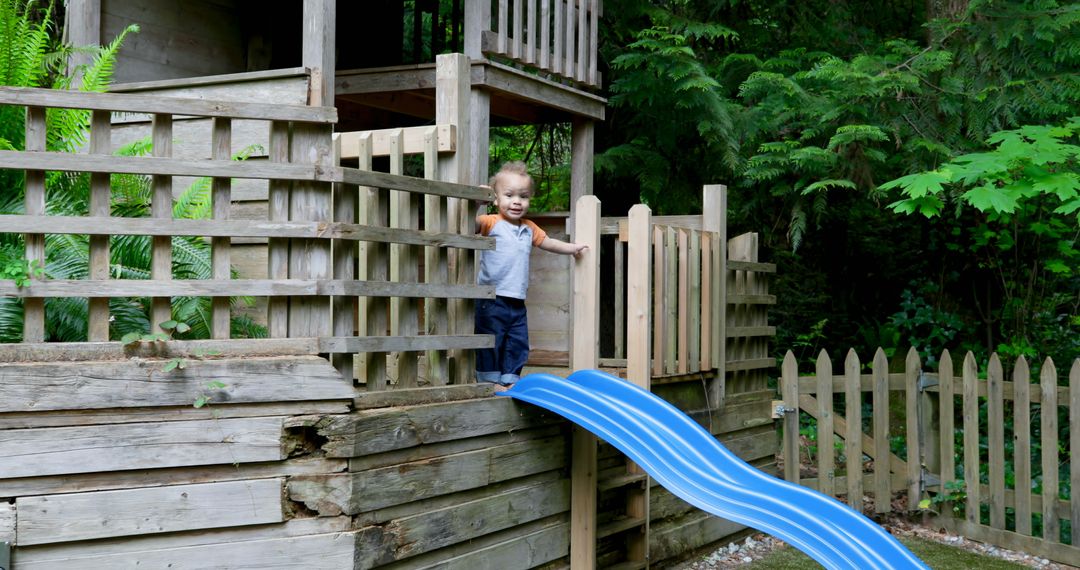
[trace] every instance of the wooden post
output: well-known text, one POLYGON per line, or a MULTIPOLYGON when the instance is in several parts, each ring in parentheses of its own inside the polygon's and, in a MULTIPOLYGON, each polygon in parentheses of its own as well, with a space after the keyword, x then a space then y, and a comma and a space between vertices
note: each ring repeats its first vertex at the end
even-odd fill
POLYGON ((464 52, 467 57, 475 59, 483 58, 481 46, 483 32, 490 31, 491 21, 491 2, 466 0, 464 6, 464 52))
POLYGON ((818 490, 822 493, 831 497, 835 496, 835 463, 833 401, 833 369, 831 359, 826 351, 822 349, 818 356, 816 364, 816 381, 818 412, 817 416, 818 462, 819 467, 818 480, 818 490))
MULTIPOLYGON (((358 207, 358 186, 339 183, 333 187, 333 209, 334 221, 341 223, 357 223, 358 207)), ((356 279, 357 255, 357 243, 349 240, 336 240, 332 247, 333 251, 333 273, 336 280, 350 281, 356 279)), ((355 316, 357 305, 357 297, 348 295, 341 295, 333 299, 333 336, 353 336, 356 332, 355 316)), ((354 377, 353 367, 354 363, 353 353, 332 355, 332 362, 342 375, 343 379, 351 385, 354 377)), ((339 165, 341 160, 341 140, 335 136, 333 143, 333 165, 339 165)))
POLYGON ((863 466, 862 427, 862 405, 861 368, 858 355, 853 349, 849 349, 844 365, 845 375, 845 412, 847 427, 845 438, 846 472, 848 505, 862 513, 863 493, 862 471, 863 466))
POLYGON ((1013 370, 1014 402, 1014 431, 1015 515, 1015 529, 1017 533, 1028 536, 1032 535, 1032 491, 1031 446, 1031 414, 1030 410, 1031 396, 1030 371, 1026 359, 1020 355, 1013 370))
POLYGON ((911 347, 906 357, 905 366, 905 396, 907 443, 907 470, 908 502, 907 507, 908 511, 914 511, 918 509, 918 504, 921 499, 922 462, 922 450, 925 433, 921 433, 919 417, 919 403, 920 393, 919 380, 921 373, 921 360, 915 348, 911 347))
MULTIPOLYGON (((152 179, 151 217, 172 219, 172 194, 173 178, 169 176, 155 175, 152 179)), ((155 280, 167 280, 172 278, 171 238, 167 236, 157 236, 152 239, 152 257, 151 278, 155 280)), ((171 115, 157 114, 153 117, 152 132, 152 154, 156 157, 172 157, 172 131, 173 123, 171 115)), ((167 297, 156 297, 151 299, 151 333, 162 332, 158 329, 160 324, 171 319, 171 299, 167 297)))
POLYGON ((888 513, 891 508, 891 504, 889 428, 890 423, 888 377, 888 360, 880 346, 875 353, 872 364, 873 390, 872 407, 874 451, 874 470, 873 479, 875 506, 875 513, 888 513))
MULTIPOLYGON (((110 275, 110 243, 109 236, 89 236, 89 278, 97 280, 108 279, 110 275)), ((109 298, 90 298, 88 302, 88 341, 109 341, 109 298)), ((89 216, 106 217, 111 215, 111 192, 110 175, 106 173, 93 173, 91 177, 91 193, 89 201, 89 216)), ((91 119, 90 152, 94 154, 109 154, 111 150, 111 113, 104 111, 94 111, 91 119)))
MULTIPOLYGON (((573 340, 570 357, 571 370, 596 368, 599 356, 599 247, 600 203, 595 196, 583 196, 575 202, 574 241, 590 246, 575 261, 573 274, 572 327, 571 336, 573 340)), ((572 570, 591 570, 596 565, 597 438, 582 428, 574 427, 571 473, 571 532, 570 561, 572 570)))
POLYGON ((997 353, 992 353, 990 359, 987 372, 987 390, 988 446, 989 467, 988 474, 989 487, 990 525, 996 529, 1005 529, 1005 452, 1004 421, 1000 421, 1004 416, 1004 371, 997 353))
MULTIPOLYGON (((594 146, 595 134, 595 125, 592 120, 576 117, 572 120, 571 145, 571 205, 577 204, 579 199, 584 196, 593 194, 594 146)), ((572 219, 570 227, 574 227, 572 219)))
MULTIPOLYGON (((289 197, 291 193, 291 183, 285 180, 270 180, 268 184, 268 217, 270 221, 287 221, 289 217, 289 197)), ((269 238, 268 243, 268 278, 274 280, 284 280, 288 278, 289 240, 282 238, 269 238)), ((268 160, 272 163, 287 163, 289 159, 289 123, 281 121, 273 121, 270 126, 268 160)), ((269 336, 273 338, 283 338, 288 336, 288 297, 269 297, 267 318, 269 336)))
MULTIPOLYGON (((44 171, 36 170, 25 170, 25 183, 24 206, 26 215, 41 216, 46 214, 46 180, 44 171)), ((45 307, 43 298, 24 298, 24 314, 23 342, 43 342, 45 338, 45 307)), ((29 152, 46 151, 46 109, 41 107, 27 107, 25 123, 25 149, 29 152)), ((26 234, 24 238, 25 242, 25 253, 30 279, 38 279, 33 275, 36 268, 44 268, 46 263, 45 236, 41 234, 26 234)))
POLYGON ((308 104, 314 106, 334 106, 335 47, 336 23, 336 0, 303 0, 303 32, 302 65, 311 70, 308 104))
POLYGON ((979 474, 979 460, 980 454, 979 441, 980 437, 979 424, 978 368, 973 354, 969 351, 966 355, 962 367, 963 412, 964 452, 964 474, 966 498, 965 509, 965 517, 969 523, 980 524, 980 500, 981 490, 979 474))
MULTIPOLYGON (((74 47, 100 46, 101 24, 101 0, 68 0, 64 23, 68 36, 67 40, 74 47)), ((92 54, 76 51, 71 56, 69 63, 71 69, 75 69, 79 66, 91 64, 92 60, 92 54)), ((76 78, 72 85, 78 87, 81 83, 81 73, 76 73, 76 78)))
MULTIPOLYGON (((938 433, 940 440, 938 448, 940 460, 938 464, 939 477, 941 484, 939 491, 943 493, 947 492, 949 483, 955 481, 955 457, 954 453, 955 423, 955 398, 954 367, 950 352, 944 349, 938 365, 939 386, 939 394, 937 412, 939 416, 938 433)), ((943 505, 943 512, 949 512, 953 506, 952 501, 943 505)), ((929 449, 926 454, 929 458, 929 449)), ((931 466, 930 471, 935 472, 931 466)))
POLYGON ((783 446, 782 450, 784 461, 784 480, 798 484, 800 475, 799 438, 799 420, 798 365, 793 353, 789 350, 784 357, 782 365, 781 394, 784 406, 783 421, 783 446))
MULTIPOLYGON (((470 101, 472 101, 469 58, 462 54, 443 54, 436 57, 436 123, 456 125, 455 153, 440 158, 438 170, 441 180, 466 184, 475 184, 479 182, 470 171, 472 151, 476 141, 471 139, 470 101)), ((451 334, 473 334, 473 302, 465 299, 454 299, 448 305, 451 334)), ((470 202, 460 199, 448 199, 447 205, 449 225, 448 230, 468 234, 473 232, 472 208, 470 202)), ((475 279, 474 258, 471 251, 451 252, 451 280, 456 283, 472 283, 475 279)), ((474 357, 472 351, 456 350, 452 352, 451 377, 454 383, 474 382, 474 357)), ((467 14, 467 20, 477 16, 467 14)), ((471 41, 467 32, 466 42, 471 41)), ((486 157, 486 145, 483 152, 486 157)))
MULTIPOLYGON (((628 266, 635 268, 627 276, 627 380, 646 390, 650 390, 650 298, 651 212, 647 205, 639 204, 630 208, 628 226, 628 266)), ((647 563, 649 556, 650 501, 649 482, 647 476, 639 485, 629 489, 627 499, 627 517, 643 520, 643 526, 638 533, 628 535, 627 561, 647 563)), ((639 466, 628 461, 628 472, 638 474, 643 472, 639 466)), ((621 248, 622 244, 617 242, 615 246, 621 248)))
POLYGON ((719 406, 726 391, 727 301, 727 236, 726 215, 727 189, 725 185, 704 185, 703 193, 702 230, 718 235, 718 246, 712 254, 719 257, 719 261, 712 269, 711 306, 704 309, 711 311, 711 320, 713 324, 711 335, 711 361, 717 372, 709 387, 709 401, 719 406))
POLYGON ((1057 514, 1057 506, 1059 494, 1058 449, 1058 375, 1053 361, 1047 356, 1040 371, 1041 418, 1040 423, 1041 433, 1043 482, 1042 491, 1043 541, 1055 543, 1060 542, 1060 520, 1057 514))
MULTIPOLYGON (((360 243, 358 265, 361 279, 372 281, 389 281, 389 244, 373 242, 360 243)), ((358 189, 360 207, 359 219, 361 223, 374 227, 385 227, 389 225, 389 200, 381 189, 364 186, 358 189)), ((388 328, 388 308, 386 300, 380 297, 363 297, 361 301, 359 331, 366 336, 386 336, 388 328)), ((383 352, 361 354, 360 367, 367 391, 377 391, 385 389, 387 382, 387 354, 383 352)), ((357 141, 358 169, 372 170, 372 136, 365 132, 357 141)))
MULTIPOLYGON (((227 280, 231 278, 231 239, 227 237, 214 237, 211 242, 212 270, 213 280, 227 280)), ((212 120, 212 159, 226 161, 231 159, 231 142, 232 124, 229 119, 217 117, 212 120)), ((212 339, 229 339, 231 330, 230 297, 213 297, 212 302, 212 339)), ((213 178, 212 183, 212 212, 214 220, 228 220, 231 206, 231 180, 227 178, 213 178)))

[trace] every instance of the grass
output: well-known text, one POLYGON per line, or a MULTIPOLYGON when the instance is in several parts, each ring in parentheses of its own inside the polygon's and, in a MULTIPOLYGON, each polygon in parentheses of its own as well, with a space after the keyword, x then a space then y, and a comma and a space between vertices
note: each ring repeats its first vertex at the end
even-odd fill
MULTIPOLYGON (((982 570, 1014 570, 1027 568, 1025 566, 975 553, 962 549, 919 538, 905 538, 900 541, 933 570, 969 570, 975 568, 982 570)), ((743 567, 752 570, 798 570, 818 568, 817 564, 804 554, 790 547, 786 547, 775 551, 763 558, 743 567)))

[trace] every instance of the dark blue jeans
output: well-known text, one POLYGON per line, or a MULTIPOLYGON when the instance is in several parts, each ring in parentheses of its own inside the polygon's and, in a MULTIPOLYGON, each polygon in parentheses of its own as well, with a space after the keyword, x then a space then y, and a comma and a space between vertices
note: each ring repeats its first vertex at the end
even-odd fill
POLYGON ((509 385, 519 380, 521 372, 528 358, 529 346, 526 308, 523 300, 508 297, 498 296, 494 299, 483 299, 476 304, 475 317, 475 334, 493 334, 495 338, 495 348, 478 350, 476 354, 477 381, 509 385))

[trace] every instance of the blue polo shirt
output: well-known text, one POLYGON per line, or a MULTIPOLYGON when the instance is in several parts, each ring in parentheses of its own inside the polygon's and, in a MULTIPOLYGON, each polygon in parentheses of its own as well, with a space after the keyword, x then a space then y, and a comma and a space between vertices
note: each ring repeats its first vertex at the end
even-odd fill
POLYGON ((514 224, 504 218, 499 214, 489 214, 478 217, 479 234, 495 238, 496 248, 492 250, 482 250, 478 284, 495 286, 496 295, 525 300, 529 278, 529 258, 533 245, 538 246, 547 238, 547 233, 530 220, 522 219, 520 224, 514 224))

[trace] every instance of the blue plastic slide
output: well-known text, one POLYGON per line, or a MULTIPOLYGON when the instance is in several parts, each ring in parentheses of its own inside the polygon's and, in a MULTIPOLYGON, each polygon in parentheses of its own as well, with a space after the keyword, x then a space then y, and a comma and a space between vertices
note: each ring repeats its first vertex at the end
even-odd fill
POLYGON ((629 382, 595 370, 581 370, 565 379, 548 374, 534 374, 524 377, 509 390, 499 393, 553 411, 584 428, 618 448, 672 493, 700 509, 776 536, 830 569, 924 569, 928 567, 877 524, 838 501, 812 490, 776 478, 748 465, 720 444, 710 433, 674 406, 629 382))

